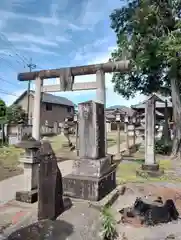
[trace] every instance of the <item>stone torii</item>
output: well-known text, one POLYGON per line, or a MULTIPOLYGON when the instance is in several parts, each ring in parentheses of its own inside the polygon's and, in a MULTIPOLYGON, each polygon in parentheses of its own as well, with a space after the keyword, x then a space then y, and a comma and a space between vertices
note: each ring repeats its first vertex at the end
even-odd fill
POLYGON ((36 140, 40 140, 40 112, 41 92, 52 92, 69 91, 92 90, 96 90, 96 100, 101 103, 105 105, 106 103, 105 75, 105 73, 120 72, 125 72, 129 71, 130 67, 130 61, 124 60, 125 61, 109 62, 100 64, 92 65, 79 66, 75 67, 54 69, 50 70, 44 70, 31 72, 19 73, 18 78, 19 81, 24 81, 35 80, 35 96, 34 103, 35 101, 33 116, 33 124, 32 135, 36 140), (74 77, 82 75, 89 75, 92 74, 96 74, 96 82, 90 82, 74 83, 74 77), (43 86, 43 81, 50 78, 60 78, 60 84, 48 85, 43 86))

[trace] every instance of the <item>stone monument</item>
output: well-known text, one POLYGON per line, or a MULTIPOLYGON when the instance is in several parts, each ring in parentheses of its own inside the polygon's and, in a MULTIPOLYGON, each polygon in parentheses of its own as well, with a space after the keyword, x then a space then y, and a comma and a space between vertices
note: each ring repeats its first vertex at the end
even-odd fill
POLYGON ((64 209, 63 200, 63 196, 62 177, 59 169, 57 164, 57 160, 53 150, 50 143, 48 141, 44 141, 42 144, 40 151, 41 157, 39 172, 39 177, 38 198, 38 220, 48 219, 53 220, 54 220, 62 213, 64 209))
POLYGON ((153 95, 152 97, 147 100, 145 108, 145 162, 142 166, 142 169, 148 171, 158 171, 159 169, 159 165, 160 164, 156 163, 155 156, 155 149, 154 151, 155 145, 155 103, 158 99, 153 95))
POLYGON ((116 165, 111 165, 111 156, 106 156, 105 145, 105 127, 104 108, 103 104, 92 101, 90 101, 79 104, 79 159, 74 161, 72 173, 68 175, 63 178, 63 182, 64 194, 71 197, 79 198, 89 200, 94 200, 96 201, 101 199, 107 194, 113 190, 116 186, 116 165))

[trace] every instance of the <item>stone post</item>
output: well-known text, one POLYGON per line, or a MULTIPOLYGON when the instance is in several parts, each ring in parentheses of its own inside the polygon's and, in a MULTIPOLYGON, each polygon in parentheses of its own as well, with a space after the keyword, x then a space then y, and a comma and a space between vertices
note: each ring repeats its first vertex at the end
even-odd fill
POLYGON ((78 116, 76 113, 74 116, 75 132, 76 144, 75 142, 76 152, 77 156, 79 156, 79 152, 78 141, 78 131, 79 125, 78 116))
POLYGON ((16 146, 16 147, 25 149, 25 154, 21 156, 20 161, 24 166, 24 188, 22 191, 16 192, 16 200, 22 202, 33 203, 37 201, 38 181, 38 177, 39 165, 40 159, 39 150, 41 146, 41 143, 32 138, 32 139, 27 140, 23 140, 19 143, 16 146))
POLYGON ((120 152, 120 123, 117 123, 117 154, 121 153, 120 152))
POLYGON ((129 149, 129 139, 128 130, 128 126, 129 120, 127 115, 125 115, 124 122, 124 127, 126 135, 126 148, 129 149))
POLYGON ((155 154, 154 150, 155 142, 155 99, 156 98, 152 97, 151 98, 147 100, 145 108, 145 162, 142 166, 142 169, 145 170, 151 171, 154 170, 154 171, 159 169, 159 165, 155 163, 155 154))
POLYGON ((118 160, 121 156, 120 155, 120 128, 121 116, 119 112, 117 112, 116 115, 117 131, 117 152, 116 156, 117 155, 116 157, 118 160))
MULTIPOLYGON (((104 105, 104 110, 105 112, 106 104, 106 95, 105 78, 105 72, 101 69, 96 72, 96 82, 97 86, 96 95, 96 101, 104 105)), ((105 147, 107 153, 107 132, 105 127, 105 147)), ((106 117, 105 119, 105 125, 106 123, 106 117)))
POLYGON ((38 220, 48 219, 53 220, 54 220, 63 212, 64 208, 63 199, 62 176, 57 163, 57 159, 53 150, 50 143, 47 141, 43 141, 41 147, 40 151, 41 159, 39 170, 39 174, 38 195, 38 220))
POLYGON ((90 101, 79 104, 79 160, 74 160, 72 173, 64 177, 63 180, 64 191, 66 195, 78 198, 89 200, 99 200, 102 198, 116 187, 116 183, 115 174, 116 165, 111 165, 111 155, 106 156, 105 145, 105 128, 104 105, 93 101, 90 101))
POLYGON ((110 132, 111 132, 111 122, 110 121, 106 121, 106 129, 107 133, 110 132))
POLYGON ((132 117, 133 131, 133 146, 135 146, 136 142, 136 129, 135 131, 136 126, 135 128, 136 122, 136 117, 134 116, 132 117))
POLYGON ((36 140, 40 140, 40 124, 41 108, 41 93, 42 79, 39 77, 38 76, 35 80, 35 88, 34 105, 33 120, 32 137, 35 138, 36 140))
POLYGON ((135 128, 135 123, 133 123, 133 145, 134 147, 136 143, 136 139, 135 128))

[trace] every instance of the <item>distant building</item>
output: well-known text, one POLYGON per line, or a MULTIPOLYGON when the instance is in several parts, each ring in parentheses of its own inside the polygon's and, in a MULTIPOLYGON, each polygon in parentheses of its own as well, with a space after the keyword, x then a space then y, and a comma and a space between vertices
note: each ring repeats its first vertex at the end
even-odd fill
POLYGON ((158 94, 153 94, 150 96, 144 101, 138 104, 134 105, 131 106, 132 109, 138 113, 138 114, 143 116, 143 115, 145 112, 145 105, 147 101, 150 97, 154 95, 159 99, 161 100, 159 101, 157 101, 155 105, 156 114, 157 118, 164 118, 165 106, 165 101, 167 101, 168 116, 171 121, 172 119, 173 113, 172 102, 170 97, 165 97, 158 94))
POLYGON ((106 108, 105 113, 106 118, 107 126, 108 131, 117 130, 116 115, 118 113, 120 114, 121 120, 120 126, 122 131, 124 128, 124 119, 125 115, 128 115, 128 118, 130 118, 134 115, 136 111, 128 107, 119 105, 116 105, 106 108))
MULTIPOLYGON (((58 124, 63 122, 66 117, 69 117, 74 115, 74 106, 75 106, 73 102, 64 97, 57 96, 47 93, 43 93, 41 107, 41 125, 43 125, 48 124, 48 125, 53 127, 56 122, 58 124)), ((21 106, 27 113, 28 98, 28 95, 26 90, 22 95, 19 96, 13 104, 21 106)), ((29 108, 30 124, 32 124, 33 116, 34 104, 36 104, 34 101, 34 96, 35 92, 34 91, 30 91, 29 102, 29 108)))

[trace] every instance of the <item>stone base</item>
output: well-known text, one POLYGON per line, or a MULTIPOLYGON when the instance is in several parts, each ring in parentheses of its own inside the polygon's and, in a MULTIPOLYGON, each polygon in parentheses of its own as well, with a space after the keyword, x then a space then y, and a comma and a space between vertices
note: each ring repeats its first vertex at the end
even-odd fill
POLYGON ((148 164, 150 165, 146 164, 142 164, 142 170, 147 171, 158 171, 159 169, 159 164, 155 163, 156 164, 148 164))
POLYGON ((24 202, 29 203, 33 203, 37 202, 38 198, 38 191, 36 188, 35 190, 29 191, 22 191, 16 192, 16 201, 24 202))
MULTIPOLYGON (((123 157, 121 153, 117 153, 114 157, 115 160, 117 161, 121 161, 123 157)), ((112 159, 112 161, 113 161, 113 160, 112 159)))
POLYGON ((68 196, 74 198, 84 199, 85 200, 98 201, 102 199, 116 187, 116 165, 114 165, 109 169, 111 170, 101 177, 89 177, 71 174, 68 175, 63 178, 63 182, 64 196, 68 196))
POLYGON ((144 170, 141 169, 136 171, 136 175, 141 177, 146 178, 149 176, 150 177, 154 177, 152 178, 156 177, 154 178, 160 177, 164 174, 164 170, 162 169, 156 170, 158 171, 144 170))
POLYGON ((110 154, 105 157, 98 159, 83 159, 83 158, 75 160, 73 164, 72 173, 74 175, 87 177, 88 176, 93 177, 97 177, 99 178, 105 174, 110 171, 112 159, 112 154, 111 156, 110 154))

